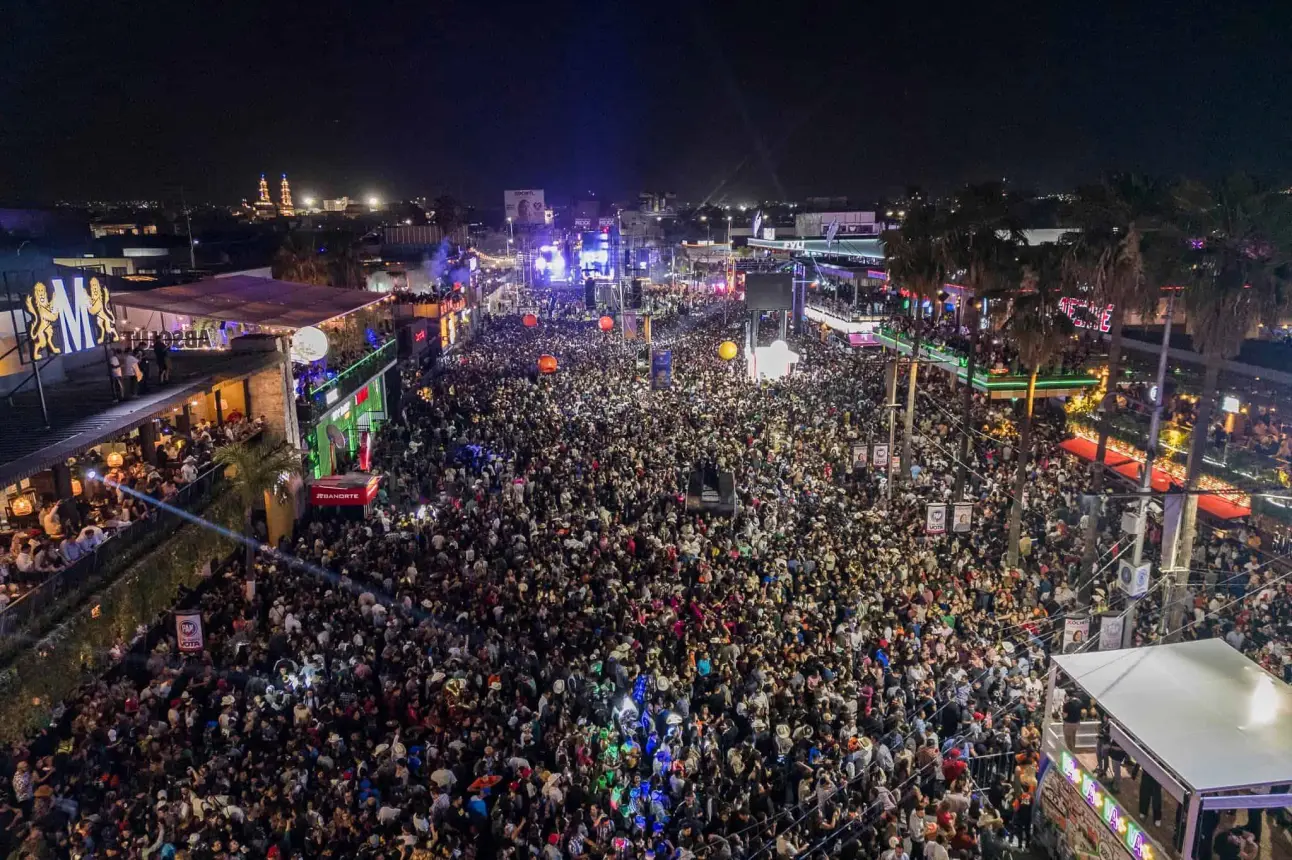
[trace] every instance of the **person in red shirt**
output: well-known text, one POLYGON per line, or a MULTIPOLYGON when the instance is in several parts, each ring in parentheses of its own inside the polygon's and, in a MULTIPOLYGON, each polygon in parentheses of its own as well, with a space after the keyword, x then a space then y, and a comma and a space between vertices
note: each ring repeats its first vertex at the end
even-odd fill
POLYGON ((953 748, 945 754, 942 769, 944 780, 948 787, 952 785, 967 771, 967 763, 961 758, 959 748, 953 748))

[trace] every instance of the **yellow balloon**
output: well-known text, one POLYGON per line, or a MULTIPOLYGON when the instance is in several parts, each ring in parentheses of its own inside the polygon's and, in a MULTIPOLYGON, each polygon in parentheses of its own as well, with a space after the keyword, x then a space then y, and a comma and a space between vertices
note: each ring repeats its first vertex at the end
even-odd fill
POLYGON ((731 341, 726 341, 719 345, 718 353, 720 358, 726 361, 730 361, 736 357, 738 353, 738 349, 737 344, 731 341))

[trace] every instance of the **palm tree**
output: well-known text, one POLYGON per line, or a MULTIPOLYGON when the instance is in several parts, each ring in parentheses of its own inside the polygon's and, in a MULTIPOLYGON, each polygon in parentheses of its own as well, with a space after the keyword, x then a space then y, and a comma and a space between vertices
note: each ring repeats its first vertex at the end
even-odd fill
POLYGON ((936 298, 946 280, 946 257, 944 244, 942 215, 933 205, 921 204, 909 209, 900 229, 884 231, 883 238, 886 260, 891 281, 910 294, 915 316, 914 332, 903 433, 902 470, 909 470, 910 465, 919 355, 922 346, 923 302, 936 298))
POLYGON ((1014 279, 1018 247, 1022 240, 1021 227, 1012 212, 1012 202, 999 182, 968 186, 957 198, 956 206, 947 219, 944 243, 948 269, 972 295, 973 299, 962 306, 961 325, 968 328, 970 341, 966 365, 967 378, 962 397, 962 431, 952 498, 961 501, 966 480, 973 421, 973 382, 980 329, 980 315, 985 299, 1005 294, 1014 279))
POLYGON ((1031 434, 1037 376, 1041 369, 1051 363, 1069 340, 1074 327, 1068 317, 1059 310, 1059 300, 1065 284, 1067 248, 1060 245, 1044 245, 1029 252, 1022 286, 1014 300, 1006 326, 1014 340, 1022 364, 1029 374, 1023 417, 1020 424, 1016 471, 1008 535, 1008 566, 1017 566, 1021 534, 1022 504, 1032 446, 1031 434))
POLYGON ((244 504, 245 575, 249 580, 254 578, 254 561, 257 542, 254 533, 254 512, 265 508, 271 496, 280 500, 286 498, 290 477, 301 472, 300 455, 288 445, 266 442, 252 447, 244 443, 235 443, 216 450, 214 454, 214 462, 227 468, 226 474, 244 504))
POLYGON ((298 283, 325 286, 331 284, 331 277, 327 266, 318 254, 310 238, 293 236, 288 238, 274 256, 271 266, 271 274, 276 279, 298 283))
POLYGON ((1175 576, 1167 614, 1167 632, 1179 631, 1184 617, 1184 604, 1195 539, 1198 496, 1196 495, 1222 363, 1238 354, 1245 339, 1257 322, 1275 316, 1287 306, 1292 278, 1292 207, 1280 188, 1245 175, 1234 175, 1211 187, 1186 182, 1177 191, 1195 254, 1193 277, 1182 294, 1194 347, 1204 358, 1204 378, 1187 456, 1185 494, 1178 549, 1163 546, 1163 568, 1173 567, 1175 576))
MULTIPOLYGON (((1096 307, 1113 306, 1107 357, 1106 396, 1098 411, 1098 439, 1095 458, 1091 465, 1091 493, 1097 496, 1103 488, 1107 442, 1111 426, 1111 403, 1115 402, 1120 366, 1124 325, 1128 312, 1147 314, 1156 309, 1161 284, 1151 282, 1145 276, 1143 238, 1145 231, 1158 229, 1167 213, 1169 197, 1161 183, 1133 174, 1113 174, 1099 184, 1079 189, 1077 211, 1082 228, 1069 259, 1072 273, 1096 307)), ((1081 600, 1087 603, 1094 583, 1093 570, 1096 560, 1099 517, 1094 511, 1087 518, 1081 570, 1084 574, 1081 600)))
POLYGON ((333 245, 332 250, 325 261, 329 271, 330 285, 348 289, 367 289, 367 275, 353 242, 338 239, 333 245))

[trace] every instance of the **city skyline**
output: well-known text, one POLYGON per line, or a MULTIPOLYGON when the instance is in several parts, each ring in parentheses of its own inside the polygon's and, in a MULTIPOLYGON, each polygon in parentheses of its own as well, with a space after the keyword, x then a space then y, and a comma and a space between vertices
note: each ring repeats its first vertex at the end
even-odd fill
POLYGON ((46 203, 63 199, 190 198, 223 203, 249 196, 244 177, 287 170, 299 193, 404 198, 447 193, 476 206, 492 206, 505 188, 545 188, 553 199, 630 197, 643 188, 670 188, 687 200, 797 198, 826 193, 872 199, 912 182, 938 192, 968 181, 1007 177, 1020 186, 1059 191, 1112 168, 1208 176, 1239 169, 1281 175, 1292 115, 1281 94, 1292 80, 1279 43, 1292 11, 1272 4, 1241 9, 1150 2, 1114 12, 1088 5, 1005 11, 934 4, 924 16, 912 10, 808 3, 787 16, 764 4, 657 4, 637 9, 569 2, 539 9, 519 4, 392 12, 376 21, 344 4, 121 11, 104 21, 58 3, 32 7, 20 20, 15 46, 0 62, 13 86, 0 93, 7 129, 0 137, 0 201, 46 203), (104 44, 133 45, 129 51, 102 51, 104 44))

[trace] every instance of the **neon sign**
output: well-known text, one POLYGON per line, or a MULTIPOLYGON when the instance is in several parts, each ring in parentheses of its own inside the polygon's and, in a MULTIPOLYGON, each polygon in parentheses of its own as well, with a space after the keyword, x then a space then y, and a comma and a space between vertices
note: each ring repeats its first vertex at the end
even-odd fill
POLYGON ((38 281, 25 301, 33 360, 38 360, 49 354, 57 355, 77 352, 117 340, 115 318, 109 306, 110 293, 97 277, 90 278, 87 292, 83 277, 73 277, 70 294, 62 278, 51 278, 49 287, 38 281))
POLYGON ((1108 828, 1125 846, 1137 860, 1152 860, 1156 855, 1146 833, 1124 811, 1113 796, 1102 787, 1077 761, 1075 757, 1065 750, 1060 753, 1060 769, 1064 777, 1074 786, 1085 801, 1098 815, 1108 828))
POLYGON ((1092 304, 1086 300, 1063 297, 1059 303, 1060 310, 1070 318, 1075 326, 1079 328, 1097 328, 1102 334, 1110 331, 1114 305, 1110 304, 1102 308, 1092 304))

